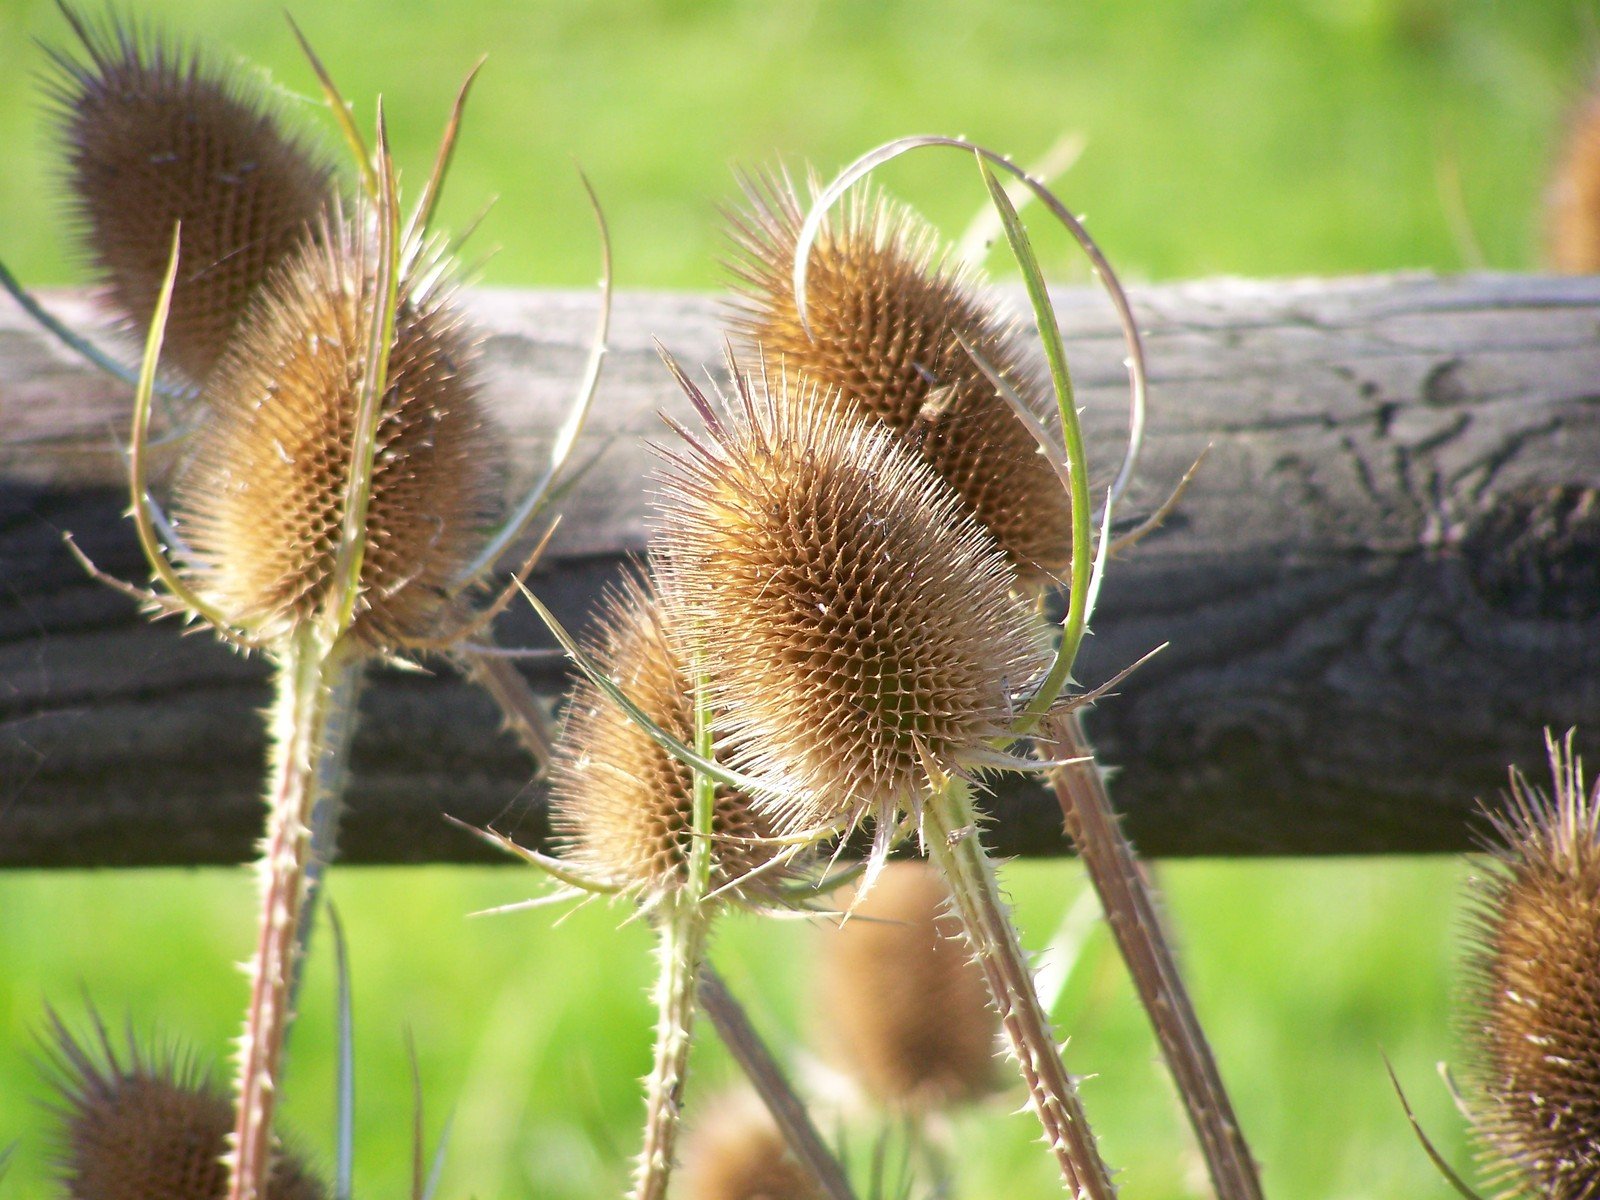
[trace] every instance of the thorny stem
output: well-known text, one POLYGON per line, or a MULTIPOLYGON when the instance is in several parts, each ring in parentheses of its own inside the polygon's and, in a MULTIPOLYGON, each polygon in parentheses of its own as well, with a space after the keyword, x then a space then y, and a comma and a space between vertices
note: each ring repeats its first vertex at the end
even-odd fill
POLYGON ((1074 1083, 1065 1068, 1037 992, 1030 969, 1002 899, 992 865, 981 845, 968 784, 954 777, 928 799, 922 815, 923 838, 929 855, 947 878, 956 912, 987 982, 1008 1041, 1021 1069, 1036 1114, 1070 1193, 1081 1200, 1110 1200, 1116 1193, 1080 1103, 1074 1083))
MULTIPOLYGON (((690 840, 683 886, 667 894, 655 913, 660 967, 655 992, 658 1016, 653 1067, 646 1081, 646 1118, 641 1151, 636 1165, 632 1200, 664 1200, 672 1169, 697 1001, 697 979, 705 957, 712 911, 706 900, 711 880, 711 857, 716 781, 698 770, 693 773, 690 840)), ((695 690, 694 726, 696 751, 710 755, 713 742, 704 681, 695 690)))
POLYGON ((822 1140, 806 1109, 744 1010, 709 963, 701 967, 699 999, 724 1044, 760 1096, 794 1156, 808 1170, 830 1200, 856 1200, 840 1164, 822 1140))
POLYGON ((696 981, 705 950, 710 923, 698 897, 676 896, 664 903, 657 923, 660 970, 655 991, 658 1015, 653 1066, 646 1083, 646 1115, 643 1142, 635 1172, 632 1200, 664 1200, 672 1168, 696 1006, 696 981))
POLYGON ((263 1200, 266 1194, 274 1147, 272 1131, 284 1041, 292 1017, 291 980, 294 974, 300 924, 305 910, 312 815, 319 798, 323 762, 328 748, 334 694, 342 690, 336 681, 351 668, 337 644, 329 646, 318 627, 308 624, 289 643, 278 662, 278 692, 271 714, 273 753, 267 793, 268 824, 260 862, 262 890, 259 940, 251 970, 251 993, 238 1058, 236 1122, 231 1142, 229 1200, 263 1200))
POLYGON ((552 759, 554 751, 550 730, 550 721, 523 675, 511 661, 495 656, 460 650, 453 656, 471 680, 485 689, 500 708, 506 725, 534 758, 537 778, 543 775, 552 759))
MULTIPOLYGON (((1156 902, 1110 804, 1098 764, 1090 759, 1057 768, 1050 776, 1067 828, 1098 894, 1109 925, 1151 1021, 1204 1156, 1219 1200, 1261 1200, 1262 1191, 1255 1165, 1163 930, 1156 902)), ((1040 740, 1051 758, 1080 759, 1093 754, 1077 713, 1070 713, 1052 723, 1054 737, 1040 740)))

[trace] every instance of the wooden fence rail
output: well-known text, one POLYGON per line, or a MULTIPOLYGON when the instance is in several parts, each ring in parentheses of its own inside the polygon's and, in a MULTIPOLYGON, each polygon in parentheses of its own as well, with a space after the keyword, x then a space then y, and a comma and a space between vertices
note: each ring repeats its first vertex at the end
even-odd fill
MULTIPOLYGON (((1153 505, 1207 443, 1214 449, 1169 526, 1112 567, 1080 674, 1092 684, 1163 641, 1171 645, 1089 718, 1134 842, 1151 855, 1387 853, 1468 849, 1475 798, 1494 796, 1512 762, 1539 773, 1542 729, 1579 725, 1592 751, 1600 728, 1600 281, 1483 276, 1257 283, 1212 281, 1135 290, 1152 372, 1151 432, 1135 501, 1153 505)), ((228 863, 247 857, 258 829, 265 669, 202 635, 144 621, 124 597, 87 579, 62 548, 65 530, 108 572, 143 580, 113 439, 126 436, 128 390, 89 370, 0 301, 0 866, 228 863)), ((441 811, 539 843, 545 831, 540 793, 487 698, 442 665, 435 674, 377 671, 362 705, 344 857, 361 862, 493 860, 489 851, 442 821, 441 811)), ((717 364, 722 340, 717 301, 697 295, 622 295, 598 411, 579 456, 604 451, 563 507, 567 517, 534 585, 566 620, 577 625, 602 583, 647 542, 649 440, 667 437, 655 411, 684 409, 650 344, 657 336, 684 361, 717 364)), ((577 294, 477 292, 471 306, 487 335, 493 398, 514 455, 533 463, 580 371, 595 299, 577 294)), ((1058 293, 1095 461, 1108 476, 1120 451, 1125 405, 1123 351, 1104 303, 1088 288, 1058 293)), ((1063 851, 1055 802, 1034 785, 1009 780, 995 795, 994 844, 1008 854, 1063 851)), ((497 629, 502 645, 550 646, 530 613, 509 612, 497 629)), ((554 700, 565 674, 552 654, 524 666, 535 688, 554 700)), ((78 329, 95 323, 84 297, 61 293, 45 300, 78 329)))

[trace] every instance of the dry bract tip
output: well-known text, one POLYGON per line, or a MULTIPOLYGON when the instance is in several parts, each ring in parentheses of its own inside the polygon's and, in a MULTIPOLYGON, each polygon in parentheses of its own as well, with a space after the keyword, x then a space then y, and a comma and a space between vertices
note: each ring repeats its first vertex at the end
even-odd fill
POLYGON ((56 50, 52 96, 68 149, 67 182, 86 248, 105 281, 109 302, 142 336, 161 289, 175 224, 182 222, 182 269, 166 330, 167 358, 195 383, 203 382, 222 355, 258 288, 305 240, 333 191, 331 166, 306 141, 286 131, 282 116, 241 67, 221 68, 196 51, 141 32, 112 15, 97 29, 64 7, 89 61, 56 50))
MULTIPOLYGON (((564 861, 579 876, 650 902, 686 885, 693 834, 692 769, 676 759, 587 678, 579 678, 551 768, 550 821, 564 861)), ((694 690, 668 630, 668 615, 643 578, 631 574, 604 596, 590 650, 596 663, 661 728, 687 744, 694 742, 694 690)), ((773 833, 770 821, 753 811, 744 795, 719 784, 713 813, 710 886, 714 890, 733 884, 730 895, 758 903, 774 900, 780 885, 793 879, 792 869, 772 867, 779 848, 763 840, 773 833)))
POLYGON ((995 537, 1028 586, 1043 585, 1071 563, 1071 502, 1031 434, 1001 396, 967 347, 975 350, 1041 417, 1052 409, 1016 340, 1014 324, 980 296, 977 272, 950 260, 936 232, 906 207, 859 188, 849 194, 838 217, 825 223, 809 255, 807 283, 809 332, 798 318, 792 285, 794 254, 805 212, 792 186, 780 177, 745 179, 746 211, 730 216, 741 293, 734 317, 737 330, 770 361, 817 383, 834 402, 870 413, 905 435, 995 537))
MULTIPOLYGON (((220 1200, 227 1190, 227 1172, 223 1159, 233 1122, 233 1105, 193 1063, 169 1054, 154 1062, 131 1043, 122 1060, 97 1020, 94 1044, 79 1043, 53 1014, 47 1050, 56 1097, 53 1106, 62 1119, 60 1166, 67 1195, 74 1200, 220 1200)), ((322 1200, 327 1191, 307 1167, 291 1154, 281 1154, 276 1161, 265 1200, 322 1200)))
POLYGON ((922 862, 893 862, 855 903, 849 921, 822 932, 818 1012, 838 1063, 877 1102, 895 1110, 924 1111, 975 1100, 993 1091, 999 1082, 997 1053, 1000 1026, 983 972, 975 962, 957 916, 949 910, 949 890, 937 871, 922 862))
POLYGON ((1476 1127, 1497 1180, 1510 1195, 1533 1194, 1553 1200, 1578 1200, 1600 1193, 1600 788, 1585 796, 1581 765, 1573 758, 1570 734, 1564 745, 1549 740, 1555 788, 1553 798, 1514 772, 1508 806, 1495 820, 1496 834, 1490 869, 1472 883, 1469 1031, 1476 1053, 1476 1127))
POLYGON ((901 812, 917 812, 932 770, 958 773, 987 759, 987 741, 1005 734, 1013 702, 1044 669, 1044 650, 1032 610, 1018 592, 1012 567, 942 479, 889 428, 850 412, 803 379, 773 386, 734 372, 739 397, 725 421, 695 392, 709 427, 666 458, 660 525, 664 587, 673 600, 675 631, 709 678, 713 705, 734 766, 770 781, 781 800, 757 797, 785 831, 852 826, 871 815, 885 840, 901 812))
MULTIPOLYGON (((323 222, 319 235, 269 280, 247 322, 203 392, 210 413, 179 473, 173 514, 175 527, 191 552, 192 584, 211 605, 261 642, 281 639, 299 624, 317 618, 333 596, 364 365, 365 335, 376 303, 376 252, 360 223, 335 212, 323 222)), ((471 620, 454 584, 486 539, 485 529, 500 502, 499 459, 480 411, 473 342, 427 257, 412 253, 402 287, 376 444, 358 613, 351 633, 372 651, 391 652, 446 638, 471 620)))
POLYGON ((687 1200, 825 1200, 824 1193, 794 1157, 768 1113, 752 1093, 736 1092, 714 1098, 685 1137, 681 1178, 683 1193, 687 1200))

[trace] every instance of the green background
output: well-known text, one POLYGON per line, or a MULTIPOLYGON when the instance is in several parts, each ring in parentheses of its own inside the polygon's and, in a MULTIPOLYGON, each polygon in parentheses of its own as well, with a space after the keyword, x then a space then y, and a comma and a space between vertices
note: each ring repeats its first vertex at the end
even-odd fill
MULTIPOLYGON (((1592 11, 1580 5, 1397 0, 1165 3, 708 3, 560 5, 473 0, 445 6, 360 1, 296 15, 364 118, 382 90, 401 168, 417 184, 461 74, 487 49, 443 216, 459 224, 499 196, 478 238, 485 282, 534 287, 590 287, 596 276, 594 234, 570 161, 588 171, 612 221, 620 287, 707 289, 721 285, 718 206, 731 198, 730 165, 813 164, 825 174, 878 141, 914 132, 961 132, 1028 160, 1074 132, 1087 147, 1060 186, 1131 280, 1535 266, 1540 190, 1563 111, 1580 89, 1597 43, 1592 11)), ((637 1078, 649 1065, 648 937, 619 912, 594 905, 557 924, 552 910, 467 920, 467 912, 538 893, 543 884, 524 870, 348 870, 331 885, 352 937, 359 1041, 358 1190, 365 1196, 406 1194, 410 1125, 406 1030, 417 1043, 432 1132, 455 1113, 445 1196, 575 1198, 618 1194, 637 1136, 637 1078)), ((1469 1162, 1460 1121, 1432 1065, 1461 1057, 1450 1023, 1458 862, 1170 863, 1161 871, 1194 989, 1272 1196, 1367 1199, 1448 1195, 1410 1135, 1382 1069, 1386 1052, 1451 1160, 1469 1162)), ((240 871, 0 875, 0 1139, 21 1141, 2 1196, 46 1195, 50 1148, 34 1047, 46 1001, 81 1025, 87 996, 116 1024, 191 1043, 222 1064, 245 994, 235 963, 251 945, 254 883, 240 871)), ((1130 1197, 1203 1195, 1200 1171, 1115 956, 1099 930, 1084 945, 1059 1007, 1089 1112, 1130 1197)), ((36 286, 81 281, 59 207, 35 38, 62 46, 66 25, 50 3, 0 2, 0 255, 36 286)), ((808 927, 731 921, 719 936, 716 957, 771 1034, 786 1047, 808 1033, 808 927)), ((1056 1195, 1049 1162, 1011 1094, 957 1123, 962 1195, 1056 1195)), ((143 9, 167 26, 265 66, 275 85, 303 98, 314 89, 277 6, 167 1, 143 9)), ((329 1151, 331 994, 326 953, 315 956, 287 1090, 287 1118, 315 1157, 329 1151)), ((981 199, 971 171, 936 156, 894 169, 890 185, 955 233, 981 199)), ((1015 864, 1005 872, 1030 944, 1043 946, 1084 886, 1076 866, 1015 864)), ((707 1038, 689 1101, 727 1078, 726 1062, 707 1038)), ((1524 766, 1538 769, 1540 730, 1527 730, 1524 766)))

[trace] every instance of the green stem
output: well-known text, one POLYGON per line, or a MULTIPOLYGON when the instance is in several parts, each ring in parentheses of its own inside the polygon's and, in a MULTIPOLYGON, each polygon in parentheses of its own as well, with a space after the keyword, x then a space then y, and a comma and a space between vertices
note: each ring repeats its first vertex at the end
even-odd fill
POLYGON ((665 902, 658 924, 658 951, 660 966, 656 989, 657 1019, 654 1062, 646 1084, 646 1115, 642 1148, 636 1166, 632 1200, 664 1200, 672 1168, 695 1015, 697 978, 707 942, 710 922, 699 900, 679 895, 665 902))
POLYGON ((277 694, 271 713, 272 759, 267 793, 268 817, 260 864, 262 890, 258 943, 251 969, 251 994, 240 1044, 236 1082, 237 1112, 230 1155, 229 1200, 265 1200, 274 1148, 272 1133, 284 1043, 293 1014, 290 992, 306 898, 306 873, 310 854, 312 813, 318 800, 338 682, 351 666, 337 644, 329 645, 315 626, 307 625, 289 643, 278 662, 277 694))
POLYGON ((986 980, 1046 1139, 1071 1195, 1089 1200, 1108 1200, 1116 1195, 1070 1076, 1065 1069, 1015 929, 1011 922, 990 861, 981 844, 968 784, 956 777, 932 795, 923 809, 922 830, 928 853, 947 878, 955 908, 986 980))

